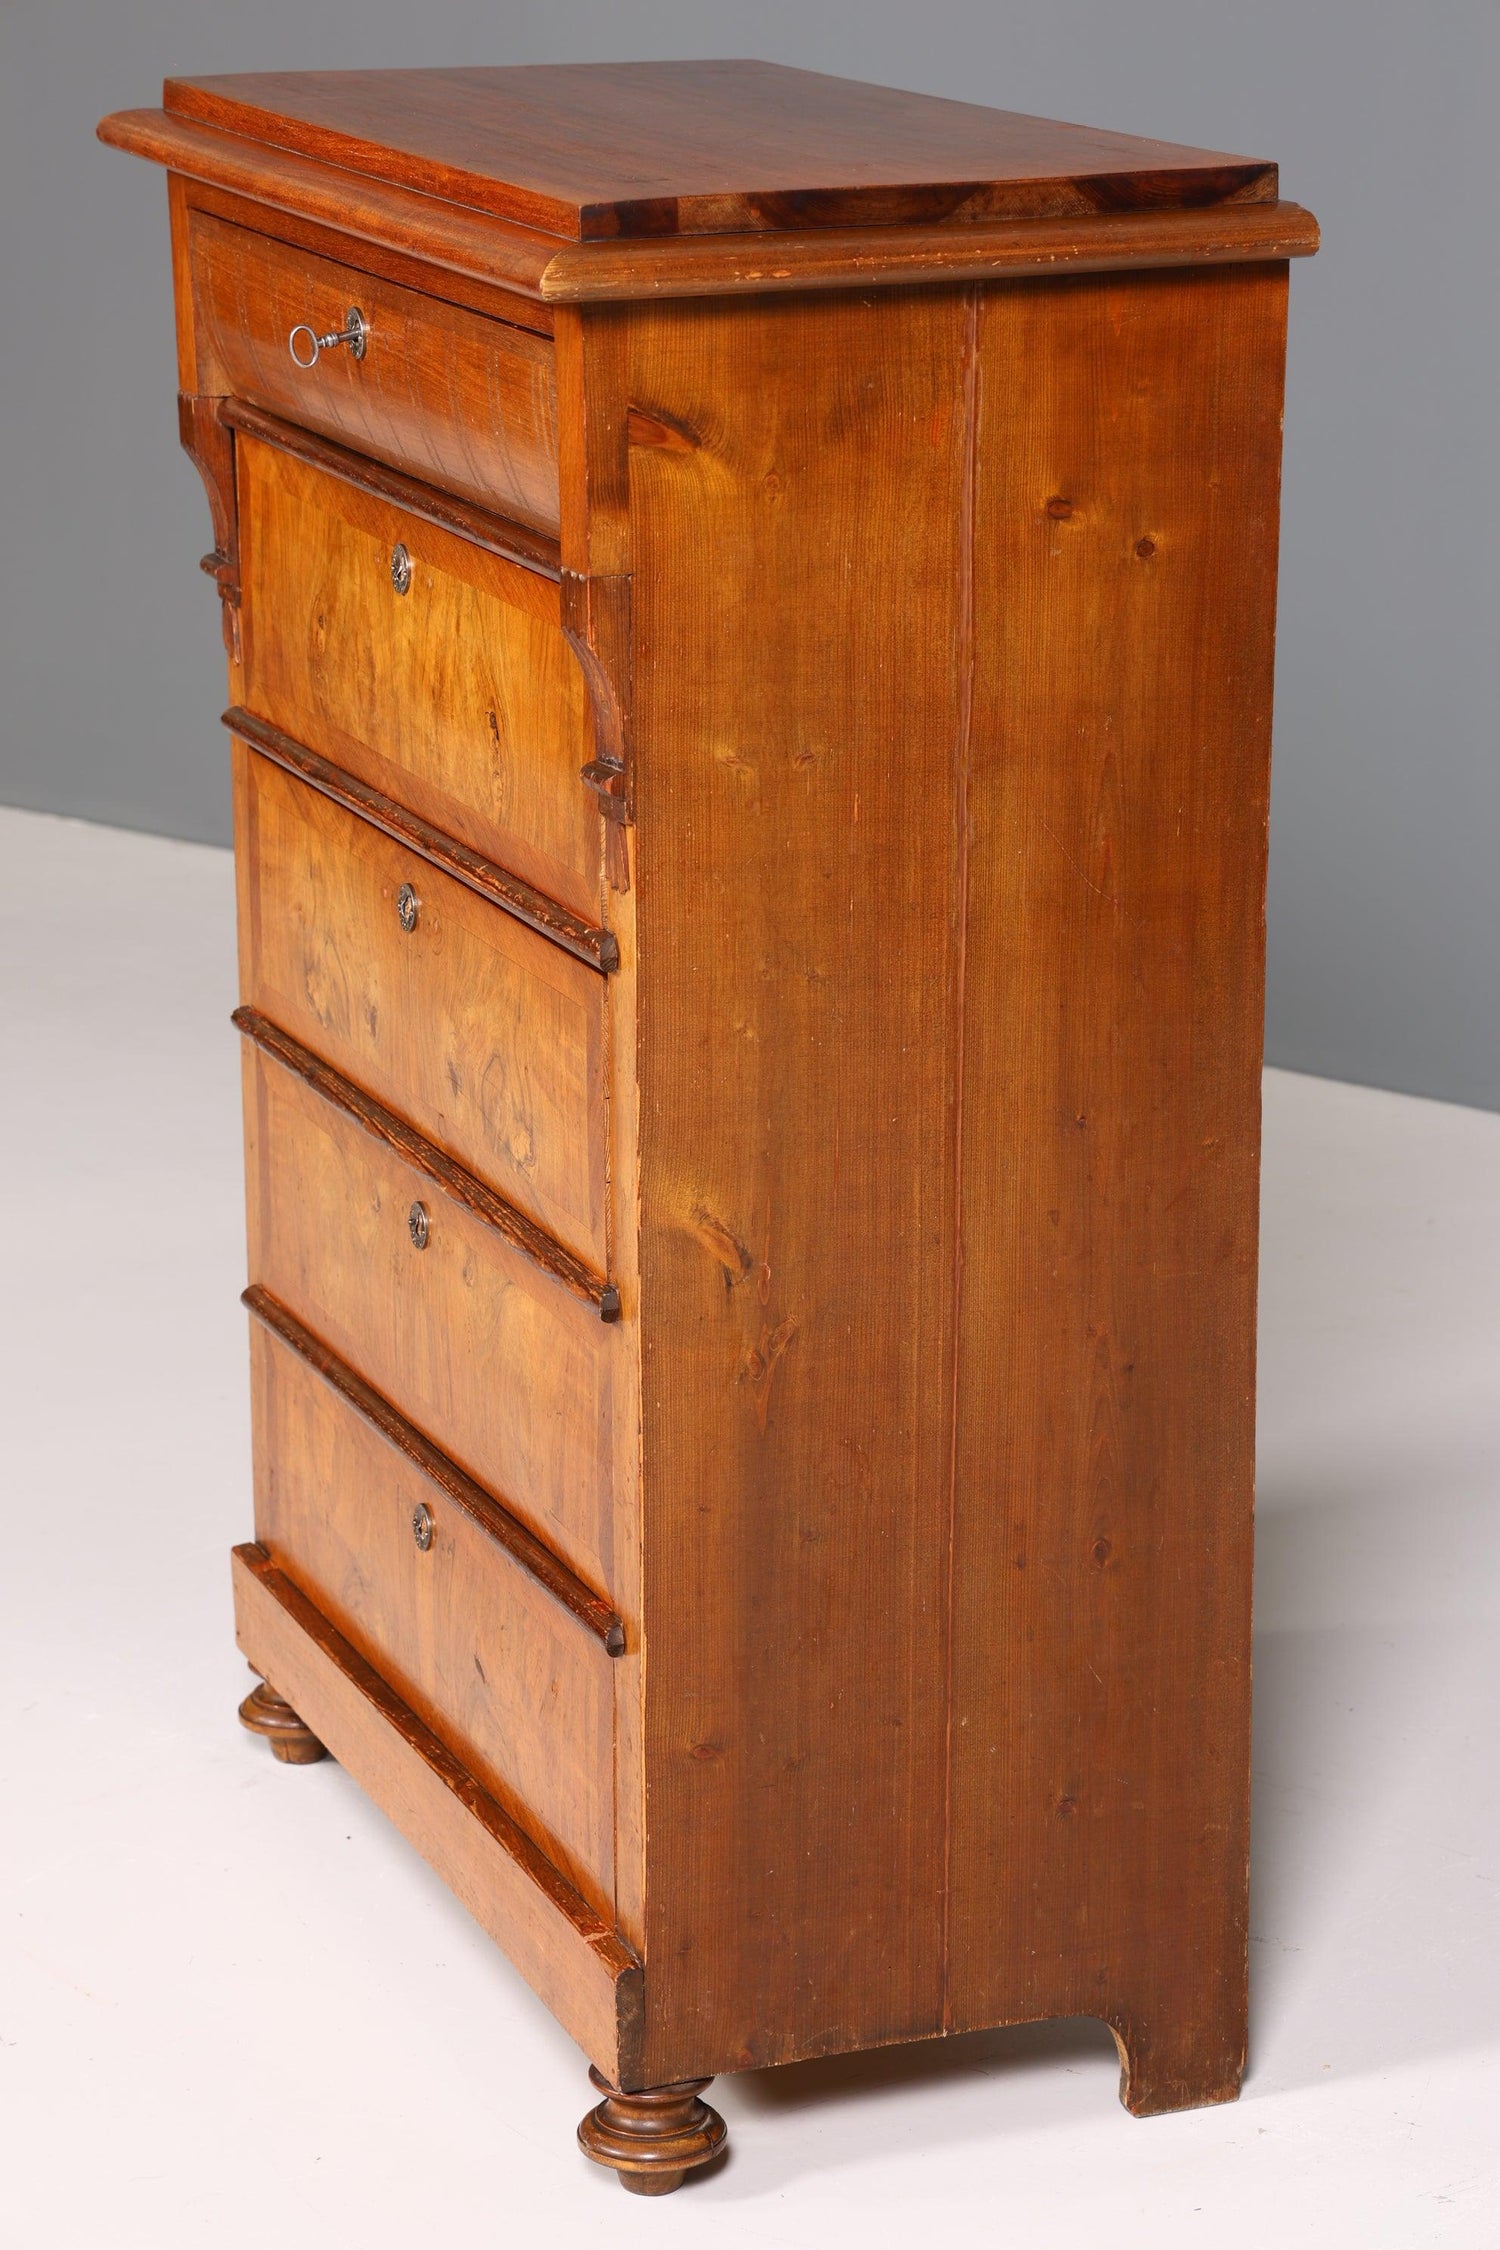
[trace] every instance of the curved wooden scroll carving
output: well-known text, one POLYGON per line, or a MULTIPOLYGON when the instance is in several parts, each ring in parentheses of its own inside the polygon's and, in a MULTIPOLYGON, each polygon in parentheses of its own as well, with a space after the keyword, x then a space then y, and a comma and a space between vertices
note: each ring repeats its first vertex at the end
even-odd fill
POLYGON ((560 581, 560 612, 562 629, 579 660, 590 697, 594 734, 594 756, 582 770, 582 780, 596 795, 607 822, 607 872, 613 889, 629 889, 629 861, 623 829, 633 821, 631 579, 627 574, 588 576, 564 569, 560 581))
POLYGON ((225 648, 233 663, 241 661, 239 564, 233 430, 220 417, 221 398, 180 393, 178 401, 180 442, 198 470, 209 501, 214 537, 214 549, 201 559, 200 567, 214 580, 221 599, 225 648))

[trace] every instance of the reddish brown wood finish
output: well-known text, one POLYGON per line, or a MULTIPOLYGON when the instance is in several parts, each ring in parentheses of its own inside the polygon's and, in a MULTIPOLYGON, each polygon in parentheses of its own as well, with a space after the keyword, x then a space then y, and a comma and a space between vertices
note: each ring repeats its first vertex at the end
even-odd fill
POLYGON ((167 113, 562 236, 584 238, 912 223, 934 226, 989 217, 1026 217, 1276 199, 1276 168, 1269 163, 1089 129, 751 60, 276 74, 167 80, 163 97, 167 113))
POLYGON ((384 1808, 474 1917, 497 1940, 573 2038, 614 2077, 630 2080, 639 2067, 643 1977, 638 1957, 475 1778, 258 1546, 246 1543, 232 1551, 236 1638, 254 1668, 282 1681, 330 1754, 384 1808))
POLYGON ((608 1273, 602 976, 269 760, 236 747, 236 833, 239 841, 242 983, 245 1001, 414 1126, 599 1273, 608 1273))
POLYGON ((947 2008, 951 2028, 1042 2015, 1103 2014, 1123 2040, 1131 2106, 1140 2112, 1233 2095, 1244 2062, 1250 1703, 1249 1627, 1262 954, 1285 274, 1268 271, 1015 289, 985 303, 981 337, 973 749, 970 768, 959 1364, 954 1532, 947 2008))
MULTIPOLYGON (((236 398, 216 401, 224 426, 259 440, 421 520, 458 536, 506 561, 518 563, 532 577, 557 579, 562 574, 557 541, 533 529, 465 502, 438 487, 415 479, 236 398)), ((537 586, 529 599, 539 614, 549 607, 544 589, 537 586)))
POLYGON ((711 2162, 723 2150, 727 2135, 723 2118, 700 2098, 710 2081, 704 2078, 627 2094, 614 2085, 595 2068, 590 2068, 591 2081, 605 2097, 585 2115, 578 2128, 578 2144, 593 2161, 614 2170, 623 2188, 638 2195, 657 2196, 676 2191, 690 2170, 711 2162))
POLYGON ((242 1725, 267 1740, 278 1763, 304 1765, 318 1762, 327 1756, 326 1747, 313 1735, 290 1705, 262 1680, 239 1706, 238 1716, 242 1725))
POLYGON ((400 804, 331 764, 274 726, 237 707, 222 715, 222 723, 241 741, 397 841, 589 965, 605 971, 618 966, 619 945, 612 933, 580 918, 400 804))
MULTIPOLYGON (((554 318, 551 308, 532 296, 460 273, 453 268, 409 256, 386 242, 330 226, 176 173, 171 183, 174 196, 182 199, 184 242, 195 211, 360 271, 378 275, 402 286, 542 335, 552 334, 554 318)), ((208 137, 223 146, 222 135, 208 137)))
POLYGON ((264 205, 272 235, 287 215, 431 262, 438 276, 453 274, 528 296, 542 307, 597 301, 797 291, 855 284, 873 288, 944 276, 954 281, 1282 259, 1313 254, 1318 245, 1317 224, 1308 212, 1288 202, 1219 203, 1200 208, 1092 213, 1055 219, 973 219, 948 225, 828 227, 802 233, 645 236, 572 243, 447 203, 152 110, 119 112, 100 123, 100 139, 171 168, 181 187, 221 189, 264 205))
MULTIPOLYGON (((621 1348, 592 1305, 582 1302, 518 1246, 514 1230, 495 1227, 493 1212, 440 1162, 418 1170, 415 1149, 379 1132, 356 1091, 331 1083, 325 1068, 308 1073, 271 1026, 247 1026, 262 1044, 247 1054, 245 1083, 250 1265, 253 1280, 304 1322, 547 1545, 556 1573, 608 1591, 615 1573, 615 1468, 632 1435, 615 1404, 621 1348), (415 1241, 410 1218, 419 1205, 422 1217, 415 1241)), ((612 1636, 619 1630, 611 1605, 595 1602, 612 1636)))
POLYGON ((556 407, 552 347, 546 338, 481 316, 198 212, 190 221, 190 254, 199 350, 216 378, 214 386, 464 497, 480 506, 551 533, 557 528, 556 407), (361 311, 369 334, 362 358, 345 346, 326 348, 311 366, 298 366, 288 345, 294 330, 305 325, 318 334, 343 332, 349 307, 361 311))
POLYGON ((232 1014, 235 1027, 306 1083, 323 1104, 340 1110, 370 1136, 395 1152, 411 1170, 437 1183, 451 1200, 464 1207, 522 1253, 526 1260, 560 1281, 572 1293, 597 1308, 600 1319, 611 1322, 619 1317, 619 1293, 516 1209, 393 1112, 383 1106, 252 1007, 240 1007, 232 1014))
POLYGON ((252 1338, 257 1536, 276 1566, 292 1580, 597 1909, 611 1912, 613 1885, 613 1685, 602 1610, 580 1586, 561 1600, 555 1564, 544 1580, 524 1534, 479 1490, 390 1415, 275 1307, 259 1299, 252 1338))
POLYGON ((642 1323, 650 1359, 644 1397, 648 2082, 787 2061, 829 2035, 856 2046, 918 2036, 941 2023, 947 1545, 950 1504, 961 817, 956 787, 967 691, 965 490, 974 302, 966 292, 932 291, 674 309, 631 321, 628 397, 683 440, 631 451, 635 574, 642 1323), (901 661, 877 665, 869 635, 899 599, 901 661), (755 634, 722 633, 715 620, 749 615, 755 634), (798 369, 795 406, 778 370, 798 369))
POLYGON ((266 1330, 304 1362, 362 1420, 473 1520, 527 1577, 589 1632, 612 1658, 625 1653, 622 1620, 508 1510, 441 1451, 407 1417, 295 1317, 269 1290, 257 1284, 244 1291, 242 1302, 266 1330))
POLYGON ((213 549, 201 559, 200 568, 213 579, 221 600, 225 651, 232 665, 239 661, 241 653, 240 608, 241 596, 233 430, 221 412, 225 402, 218 397, 179 393, 179 440, 198 470, 209 502, 214 538, 213 549))
POLYGON ((262 1538, 235 1559, 241 1642, 310 1743, 325 1742, 429 1856, 587 2049, 603 2096, 580 2139, 644 2193, 665 2192, 721 2145, 708 2074, 1054 2014, 1095 2013, 1113 2027, 1137 2113, 1232 2098, 1244 2059, 1255 1219, 1265 839, 1286 261, 1317 241, 1268 168, 743 65, 176 83, 178 111, 106 120, 105 136, 170 164, 183 424, 216 503, 214 575, 242 589, 232 660, 262 1538), (412 362, 368 427, 248 380, 278 289, 311 284, 321 264, 368 292, 412 362), (469 445, 545 464, 547 511, 469 475, 469 445), (475 376, 494 331, 548 400, 475 376), (548 340, 493 318, 497 288, 547 308, 548 340))
POLYGON ((576 921, 601 919, 603 838, 596 804, 579 780, 592 743, 587 683, 562 628, 560 587, 495 552, 273 447, 245 437, 238 443, 247 682, 239 701, 266 722, 558 902, 576 921), (390 572, 398 548, 408 558, 409 584, 398 593, 390 572))

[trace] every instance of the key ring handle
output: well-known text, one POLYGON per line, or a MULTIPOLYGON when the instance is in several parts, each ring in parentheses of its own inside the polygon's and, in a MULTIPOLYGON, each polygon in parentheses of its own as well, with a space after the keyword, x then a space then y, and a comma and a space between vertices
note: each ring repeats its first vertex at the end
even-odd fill
POLYGON ((299 369, 306 371, 315 366, 323 351, 347 344, 355 360, 363 360, 367 347, 369 327, 359 307, 351 307, 346 311, 344 328, 319 336, 308 323, 300 323, 291 330, 288 340, 289 354, 299 369), (304 335, 308 337, 311 348, 310 356, 304 358, 298 348, 298 338, 304 335))

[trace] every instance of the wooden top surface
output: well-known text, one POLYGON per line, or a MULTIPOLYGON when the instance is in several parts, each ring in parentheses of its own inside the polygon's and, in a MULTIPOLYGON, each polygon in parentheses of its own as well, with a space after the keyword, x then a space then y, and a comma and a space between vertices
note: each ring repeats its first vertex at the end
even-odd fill
POLYGON ((163 101, 168 114, 571 240, 758 232, 791 233, 877 225, 940 227, 992 219, 1184 210, 1276 201, 1277 168, 1261 161, 1087 128, 755 61, 702 61, 239 75, 167 80, 163 101))

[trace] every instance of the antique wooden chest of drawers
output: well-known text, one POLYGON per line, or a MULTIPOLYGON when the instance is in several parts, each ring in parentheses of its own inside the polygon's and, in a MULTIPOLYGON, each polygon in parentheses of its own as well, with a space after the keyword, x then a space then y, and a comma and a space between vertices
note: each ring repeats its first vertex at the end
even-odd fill
POLYGON ((1270 166, 745 63, 196 79, 100 131, 169 169, 183 436, 208 486, 227 651, 237 810, 257 1536, 233 1557, 239 1641, 261 1680, 241 1714, 290 1763, 336 1755, 425 1854, 580 2042, 603 2093, 579 2137, 632 2188, 662 2193, 721 2146, 712 2074, 1054 2014, 1098 2015, 1118 2037, 1126 2103, 1140 2113, 1233 2097, 1244 2065, 1253 1362, 1264 877, 1286 265, 1317 241, 1270 166))

